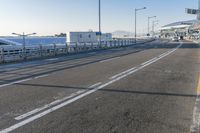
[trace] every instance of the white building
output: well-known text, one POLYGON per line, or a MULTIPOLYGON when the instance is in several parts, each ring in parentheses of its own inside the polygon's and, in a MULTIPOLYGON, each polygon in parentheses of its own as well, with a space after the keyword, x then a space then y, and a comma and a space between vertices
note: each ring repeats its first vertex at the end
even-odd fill
MULTIPOLYGON (((99 35, 98 33, 100 32, 96 32, 90 31, 92 32, 71 32, 67 33, 67 41, 70 42, 86 43, 94 43, 99 41, 99 35)), ((112 34, 110 33, 103 33, 101 36, 101 40, 103 41, 107 41, 112 40, 112 34)))

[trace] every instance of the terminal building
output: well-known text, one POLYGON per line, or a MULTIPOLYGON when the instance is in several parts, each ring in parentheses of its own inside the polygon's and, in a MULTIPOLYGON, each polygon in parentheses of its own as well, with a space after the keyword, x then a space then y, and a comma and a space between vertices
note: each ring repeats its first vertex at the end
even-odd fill
POLYGON ((190 20, 188 21, 182 21, 169 24, 164 26, 160 28, 160 33, 161 37, 166 38, 168 38, 176 36, 181 36, 185 37, 189 35, 189 33, 193 33, 194 27, 197 23, 198 25, 198 20, 190 20))
POLYGON ((160 28, 160 36, 164 38, 179 37, 184 37, 191 38, 200 39, 200 0, 198 0, 198 7, 199 5, 198 9, 194 9, 186 8, 186 13, 192 15, 196 15, 197 17, 198 18, 194 20, 184 21, 177 22, 166 25, 160 28))
POLYGON ((105 33, 99 34, 99 32, 96 32, 90 31, 88 32, 71 32, 67 33, 67 40, 68 42, 87 43, 94 43, 99 41, 101 37, 101 41, 111 41, 112 39, 112 34, 110 33, 105 33))

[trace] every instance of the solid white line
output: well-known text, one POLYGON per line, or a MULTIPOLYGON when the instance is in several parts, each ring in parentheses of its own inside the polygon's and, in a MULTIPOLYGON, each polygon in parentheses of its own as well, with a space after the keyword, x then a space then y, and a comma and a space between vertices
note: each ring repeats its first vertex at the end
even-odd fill
POLYGON ((9 83, 0 85, 0 88, 12 85, 19 83, 20 83, 32 80, 32 78, 28 78, 28 79, 21 80, 9 83))
POLYGON ((58 58, 55 58, 51 59, 47 59, 47 61, 52 61, 60 59, 58 58))
MULTIPOLYGON (((43 106, 39 108, 37 108, 31 111, 17 117, 15 117, 15 120, 21 120, 37 113, 50 107, 60 103, 69 99, 78 95, 87 91, 88 90, 80 90, 80 91, 73 93, 69 96, 63 98, 52 102, 43 106)), ((102 83, 100 82, 98 83, 97 83, 89 87, 89 89, 91 89, 100 85, 102 83)))
POLYGON ((47 74, 45 75, 43 75, 34 77, 21 80, 12 82, 5 84, 0 85, 0 88, 12 85, 24 82, 36 79, 46 77, 50 75, 47 74))
POLYGON ((156 57, 152 59, 141 64, 144 65, 158 58, 156 57))
MULTIPOLYGON (((62 103, 47 110, 34 116, 27 119, 16 124, 1 131, 0 132, 1 133, 7 133, 12 131, 27 124, 48 114, 57 110, 74 102, 95 92, 103 88, 120 80, 140 70, 146 67, 159 60, 165 57, 165 56, 163 57, 161 58, 161 57, 157 59, 157 60, 145 65, 141 66, 134 70, 117 78, 110 81, 97 87, 96 88, 86 92, 65 102, 62 103)), ((179 47, 183 46, 182 45, 181 43, 179 47)), ((175 51, 179 48, 177 46, 177 49, 175 51)), ((174 52, 171 52, 168 54, 172 53, 174 52)))
POLYGON ((114 57, 116 58, 107 59, 99 62, 102 63, 109 62, 110 61, 121 58, 122 57, 114 57))
POLYGON ((34 79, 43 78, 49 76, 47 73, 46 75, 42 75, 40 76, 34 77, 34 79))
POLYGON ((125 71, 115 75, 109 78, 110 79, 114 79, 118 77, 131 71, 137 68, 135 67, 132 68, 125 71))
POLYGON ((100 85, 101 84, 103 83, 101 82, 99 82, 95 84, 90 86, 89 89, 91 89, 100 85))

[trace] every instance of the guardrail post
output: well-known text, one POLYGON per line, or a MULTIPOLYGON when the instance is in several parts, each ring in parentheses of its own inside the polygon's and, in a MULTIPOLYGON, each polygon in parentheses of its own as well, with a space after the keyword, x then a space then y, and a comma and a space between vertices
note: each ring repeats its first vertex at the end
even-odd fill
POLYGON ((84 49, 83 47, 84 51, 87 51, 86 43, 84 43, 84 49))
POLYGON ((75 46, 76 44, 75 49, 76 49, 75 52, 78 53, 78 43, 76 42, 75 46))
POLYGON ((26 60, 26 46, 24 45, 22 49, 23 55, 23 60, 26 60))
POLYGON ((41 43, 40 46, 40 56, 43 57, 43 48, 41 43))
POLYGON ((54 44, 54 56, 58 55, 57 54, 56 44, 54 44))
POLYGON ((67 55, 69 52, 69 47, 67 41, 66 43, 66 51, 65 51, 67 55))
POLYGON ((5 62, 4 61, 4 48, 2 48, 0 49, 1 57, 1 63, 5 62))
POLYGON ((91 44, 91 48, 89 49, 93 50, 93 41, 91 44))

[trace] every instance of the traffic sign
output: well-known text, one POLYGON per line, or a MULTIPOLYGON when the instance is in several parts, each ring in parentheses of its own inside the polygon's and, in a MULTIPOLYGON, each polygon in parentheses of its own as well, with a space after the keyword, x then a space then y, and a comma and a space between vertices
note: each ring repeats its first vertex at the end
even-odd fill
POLYGON ((194 9, 192 9, 186 8, 186 13, 189 14, 194 14, 195 15, 200 14, 200 10, 194 9))

